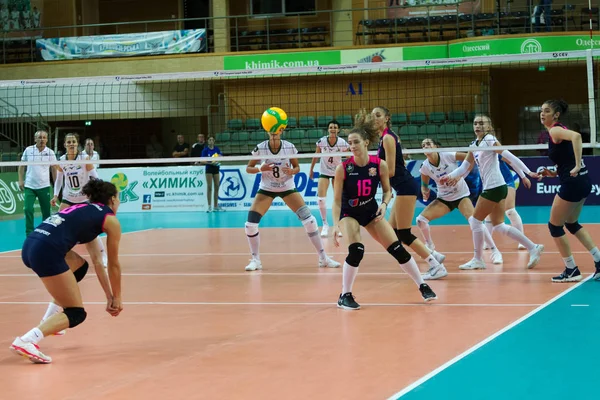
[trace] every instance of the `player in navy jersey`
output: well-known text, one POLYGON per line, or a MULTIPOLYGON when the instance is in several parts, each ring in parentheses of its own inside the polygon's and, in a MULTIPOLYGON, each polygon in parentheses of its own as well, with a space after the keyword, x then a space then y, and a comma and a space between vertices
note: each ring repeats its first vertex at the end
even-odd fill
MULTIPOLYGON (((439 269, 443 264, 445 256, 434 250, 428 249, 423 242, 411 233, 412 221, 414 217, 419 186, 415 179, 405 166, 399 137, 391 129, 391 123, 389 110, 380 106, 373 109, 371 116, 380 135, 378 154, 380 158, 388 163, 391 187, 395 190, 396 196, 389 220, 391 225, 394 230, 399 241, 413 249, 420 257, 428 262, 430 269, 439 269)), ((359 120, 364 120, 364 116, 359 115, 359 120)))
POLYGON ((360 227, 363 226, 375 240, 379 242, 400 264, 403 269, 417 284, 424 300, 429 301, 438 298, 429 286, 425 284, 415 261, 398 240, 391 226, 384 218, 391 194, 387 163, 376 156, 369 156, 367 151, 369 143, 376 141, 379 134, 372 117, 365 115, 356 123, 361 126, 349 131, 348 140, 353 156, 337 167, 335 172, 333 213, 334 227, 334 245, 339 246, 338 232, 343 224, 344 234, 350 244, 343 268, 343 286, 338 301, 338 307, 351 310, 359 309, 360 305, 356 302, 352 293, 352 287, 365 251, 361 240, 360 227), (379 206, 375 199, 377 188, 380 183, 383 190, 383 201, 379 206))
POLYGON ((543 170, 542 175, 548 177, 554 177, 558 176, 561 184, 559 192, 555 197, 552 205, 549 224, 549 229, 565 265, 565 269, 563 273, 552 278, 552 282, 573 282, 582 280, 581 273, 573 258, 569 242, 565 235, 564 227, 578 239, 591 254, 595 263, 594 280, 600 280, 600 252, 593 241, 587 230, 578 223, 578 219, 587 197, 591 191, 591 184, 587 169, 582 159, 582 139, 580 133, 570 130, 559 122, 568 110, 568 104, 561 100, 549 100, 542 105, 540 115, 541 122, 548 131, 550 136, 548 144, 549 150, 548 156, 556 166, 556 171, 543 170))
POLYGON ((121 233, 121 227, 115 215, 120 203, 116 187, 112 183, 92 178, 81 191, 89 198, 90 203, 76 204, 44 220, 25 240, 22 251, 22 259, 25 265, 33 270, 41 279, 47 290, 64 311, 53 315, 21 337, 17 337, 10 346, 11 350, 35 363, 49 364, 52 359, 40 351, 37 344, 44 337, 68 328, 72 328, 82 323, 86 318, 87 314, 83 307, 82 297, 77 283, 84 278, 88 268, 87 262, 71 250, 78 243, 91 243, 102 231, 107 234, 109 288, 107 294, 107 302, 106 311, 113 316, 118 316, 122 310, 121 289, 121 269, 118 258, 119 244, 121 233))

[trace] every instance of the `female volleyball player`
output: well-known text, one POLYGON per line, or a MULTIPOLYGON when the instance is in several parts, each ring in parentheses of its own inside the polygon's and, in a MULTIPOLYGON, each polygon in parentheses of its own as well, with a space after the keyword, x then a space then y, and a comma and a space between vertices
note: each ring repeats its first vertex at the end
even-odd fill
MULTIPOLYGON (((218 205, 218 197, 220 182, 220 164, 215 161, 211 162, 205 162, 206 166, 206 172, 205 170, 207 185, 207 194, 208 214, 212 211, 223 211, 218 205), (211 200, 214 207, 215 208, 211 208, 211 200)), ((222 156, 221 150, 215 146, 215 137, 210 136, 207 141, 207 146, 202 150, 201 157, 215 157, 222 156)))
MULTIPOLYGON (((62 199, 60 205, 59 212, 73 205, 77 204, 88 203, 88 198, 82 191, 83 186, 88 183, 90 178, 98 178, 94 164, 66 164, 57 168, 57 178, 54 188, 54 196, 50 203, 55 206, 62 187, 62 199)), ((96 237, 94 240, 86 244, 86 248, 94 266, 96 274, 106 295, 110 296, 110 290, 108 278, 104 269, 107 267, 108 261, 104 244, 100 238, 96 237)), ((78 141, 79 137, 77 133, 68 133, 65 137, 64 142, 66 153, 59 159, 63 161, 68 160, 91 160, 91 157, 82 154, 78 152, 79 145, 78 141)), ((61 311, 61 307, 53 301, 49 303, 48 307, 42 321, 61 311)), ((67 255, 71 262, 78 266, 83 264, 86 261, 73 251, 67 255)), ((62 331, 55 333, 62 336, 66 331, 62 331)))
MULTIPOLYGON (((333 181, 337 165, 342 163, 341 157, 324 157, 320 158, 320 167, 317 194, 318 196, 318 204, 323 226, 321 232, 321 237, 327 237, 329 233, 329 228, 327 220, 326 199, 327 192, 330 180, 333 181)), ((328 123, 328 136, 323 136, 316 144, 316 153, 327 153, 344 152, 349 150, 349 144, 342 138, 338 137, 340 126, 337 120, 333 120, 328 123)), ((317 158, 313 158, 311 163, 309 175, 311 181, 314 177, 314 168, 317 158)))
POLYGON ((333 213, 334 225, 334 244, 339 247, 338 234, 343 223, 345 234, 349 241, 348 254, 343 267, 343 286, 338 301, 338 307, 351 310, 359 309, 360 305, 356 302, 352 293, 352 287, 364 254, 364 246, 361 241, 360 227, 363 226, 375 240, 379 242, 400 264, 403 269, 417 284, 424 300, 431 301, 437 298, 431 288, 425 284, 415 261, 398 240, 393 230, 384 217, 391 197, 387 163, 375 156, 369 156, 367 151, 369 143, 378 139, 379 133, 371 116, 363 115, 357 123, 358 128, 351 130, 348 139, 353 156, 337 167, 335 172, 333 213), (375 196, 380 183, 384 194, 382 202, 378 207, 375 196))
POLYGON ((292 143, 280 138, 285 125, 280 130, 274 133, 269 133, 269 139, 257 145, 251 153, 259 159, 250 160, 245 170, 250 174, 262 173, 259 189, 248 213, 248 219, 245 225, 245 231, 247 235, 252 257, 245 269, 247 271, 253 271, 262 269, 259 251, 260 240, 258 227, 261 219, 268 210, 275 198, 280 197, 291 210, 298 216, 319 256, 319 267, 337 268, 341 264, 328 257, 323 247, 322 241, 319 235, 317 222, 301 195, 296 189, 293 176, 300 171, 298 160, 293 156, 299 152, 292 143), (271 158, 278 155, 289 156, 284 158, 271 158), (255 166, 262 160, 261 166, 255 166))
MULTIPOLYGON (((424 209, 415 220, 424 237, 428 248, 433 250, 435 246, 431 237, 429 222, 442 217, 457 208, 467 220, 473 215, 474 208, 470 199, 470 192, 466 182, 462 178, 453 186, 448 186, 441 181, 442 177, 457 169, 456 161, 464 161, 467 154, 458 152, 431 152, 426 154, 426 159, 420 168, 421 178, 421 192, 425 201, 429 200, 430 194, 429 183, 430 179, 434 180, 438 189, 437 198, 424 209)), ((497 249, 489 232, 484 230, 487 242, 491 244, 492 252, 491 259, 494 264, 502 263, 502 255, 497 249)), ((447 276, 447 270, 440 268, 432 268, 422 277, 426 279, 438 279, 447 276)), ((422 141, 422 149, 441 148, 440 142, 427 138, 422 141)), ((476 258, 481 258, 481 254, 475 253, 476 258)))
POLYGON ((82 297, 77 283, 83 279, 89 266, 80 257, 73 253, 72 248, 79 243, 90 243, 102 232, 106 232, 107 236, 109 265, 108 270, 111 289, 107 298, 106 311, 113 316, 118 316, 123 309, 121 297, 121 269, 118 257, 121 228, 118 220, 115 215, 120 204, 116 187, 112 183, 92 178, 81 190, 88 198, 90 203, 77 204, 65 209, 43 221, 25 240, 22 251, 22 259, 25 265, 33 270, 41 279, 48 292, 64 308, 64 312, 55 314, 22 336, 16 338, 10 346, 11 350, 35 363, 49 363, 53 360, 39 350, 38 343, 44 337, 68 328, 74 328, 85 320, 87 314, 83 307, 82 297))
MULTIPOLYGON (((396 197, 389 221, 397 236, 398 240, 412 249, 422 258, 428 262, 430 270, 442 268, 445 256, 434 250, 430 250, 417 238, 410 232, 416 206, 417 195, 419 188, 415 179, 406 168, 402 153, 402 148, 398 136, 391 129, 391 123, 389 110, 383 107, 375 107, 371 114, 376 128, 380 135, 378 157, 387 161, 391 186, 396 192, 396 197)), ((359 120, 365 120, 364 110, 358 116, 359 120)))
POLYGON ((558 176, 561 184, 559 192, 555 197, 551 209, 550 220, 548 224, 551 236, 553 237, 565 265, 565 269, 562 274, 552 278, 552 282, 574 282, 582 279, 581 273, 573 258, 569 242, 565 236, 564 227, 576 237, 592 255, 595 263, 595 272, 593 276, 594 280, 600 280, 600 251, 585 228, 577 222, 587 197, 591 191, 591 184, 587 169, 582 159, 582 139, 580 133, 570 130, 560 123, 560 118, 567 114, 568 104, 561 100, 549 100, 542 105, 540 115, 541 122, 548 131, 550 136, 548 157, 556 164, 556 172, 545 169, 541 172, 543 176, 552 177, 558 176))
MULTIPOLYGON (((485 269, 485 264, 481 258, 484 241, 484 235, 482 221, 490 214, 493 226, 493 232, 499 232, 524 245, 530 253, 530 257, 527 267, 532 269, 538 262, 545 246, 534 243, 518 230, 504 223, 506 197, 508 192, 506 184, 500 170, 497 154, 501 153, 504 158, 508 161, 521 178, 526 174, 537 179, 538 175, 530 171, 524 163, 507 150, 502 151, 488 150, 479 150, 501 145, 493 134, 491 119, 484 115, 476 115, 473 125, 477 140, 470 145, 475 149, 469 152, 465 160, 458 169, 443 177, 441 181, 451 186, 456 184, 462 176, 467 174, 471 165, 477 162, 483 183, 483 191, 480 196, 475 207, 474 214, 468 219, 472 230, 475 247, 475 257, 467 263, 458 267, 462 269, 485 269)), ((530 182, 524 181, 525 187, 530 188, 530 182)))

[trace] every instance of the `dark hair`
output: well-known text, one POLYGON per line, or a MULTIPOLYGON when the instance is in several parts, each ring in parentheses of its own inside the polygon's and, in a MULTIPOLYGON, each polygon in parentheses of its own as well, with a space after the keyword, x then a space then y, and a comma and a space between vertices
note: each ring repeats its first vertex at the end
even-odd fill
POLYGON ((553 111, 555 112, 559 112, 560 114, 559 119, 567 113, 568 109, 568 103, 561 99, 557 100, 548 100, 543 104, 548 104, 553 111))
POLYGON ((329 125, 332 124, 333 124, 337 125, 338 129, 341 127, 340 123, 336 120, 334 119, 330 121, 327 124, 327 129, 329 129, 329 125))
POLYGON ((349 131, 348 134, 356 133, 360 135, 364 140, 368 140, 370 144, 371 143, 375 143, 379 137, 379 132, 375 126, 375 122, 371 114, 364 109, 361 109, 355 118, 355 123, 354 128, 349 131))
POLYGON ((388 129, 390 129, 391 131, 392 124, 390 110, 385 107, 381 106, 377 106, 374 108, 379 109, 380 109, 384 112, 384 116, 389 117, 389 118, 386 124, 388 129))
POLYGON ((99 203, 107 205, 109 201, 112 197, 117 195, 118 191, 113 183, 94 178, 90 178, 89 182, 83 186, 82 193, 87 196, 92 203, 99 203))

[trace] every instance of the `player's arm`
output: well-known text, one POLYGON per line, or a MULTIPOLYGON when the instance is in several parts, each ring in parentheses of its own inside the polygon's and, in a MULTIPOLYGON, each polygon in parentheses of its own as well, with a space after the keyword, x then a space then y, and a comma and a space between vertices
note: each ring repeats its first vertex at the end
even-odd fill
POLYGON ((101 240, 98 238, 86 244, 86 249, 92 261, 95 271, 98 280, 105 294, 107 301, 112 302, 113 295, 111 289, 108 276, 103 264, 99 241, 101 240))
POLYGON ((430 195, 430 187, 429 189, 430 178, 429 176, 421 172, 421 191, 424 202, 428 200, 430 195))
MULTIPOLYGON (((311 162, 309 177, 310 179, 314 179, 314 167, 318 159, 319 158, 313 158, 311 162)), ((321 149, 318 145, 316 148, 316 152, 315 153, 317 154, 321 153, 321 149)))
POLYGON ((334 244, 339 247, 338 236, 338 232, 340 232, 340 228, 339 223, 341 215, 341 206, 342 194, 345 177, 344 167, 342 163, 336 167, 334 183, 334 196, 332 208, 332 214, 334 230, 334 244))
POLYGON ((469 153, 460 152, 456 152, 455 154, 454 152, 454 157, 455 161, 459 161, 463 162, 466 158, 468 154, 469 153))
POLYGON ((564 140, 571 141, 574 153, 575 159, 575 168, 571 171, 571 175, 574 176, 578 173, 582 166, 582 138, 580 133, 567 129, 565 129, 559 126, 555 126, 550 129, 549 133, 554 143, 564 140))
POLYGON ((292 168, 286 166, 282 167, 282 170, 285 174, 290 175, 294 175, 298 173, 299 173, 300 169, 298 159, 294 158, 295 159, 290 159, 290 162, 292 166, 292 168))
POLYGON ((54 182, 54 195, 50 202, 52 207, 56 206, 57 201, 63 185, 63 171, 61 167, 57 165, 56 170, 57 170, 56 177, 56 178, 54 182))
MULTIPOLYGON (((519 176, 521 179, 525 178, 527 174, 532 177, 537 179, 539 177, 538 174, 534 173, 517 157, 508 150, 497 150, 496 153, 501 155, 504 160, 508 163, 519 176)), ((493 145, 496 146, 501 146, 501 144, 497 139, 493 145)))
POLYGON ((389 177, 391 178, 395 176, 395 171, 396 167, 395 163, 396 157, 396 143, 391 135, 386 135, 383 139, 383 146, 385 150, 386 159, 391 161, 388 165, 389 177))
POLYGON ((121 226, 115 215, 110 215, 106 217, 103 228, 107 235, 108 275, 112 292, 113 301, 112 304, 113 316, 118 315, 122 309, 121 274, 121 266, 119 260, 119 248, 121 236, 121 226))
POLYGON ((391 187, 389 177, 389 170, 387 162, 381 159, 380 164, 380 179, 381 185, 383 192, 382 205, 385 204, 386 209, 381 211, 383 211, 381 215, 384 216, 388 205, 391 200, 392 196, 391 187))

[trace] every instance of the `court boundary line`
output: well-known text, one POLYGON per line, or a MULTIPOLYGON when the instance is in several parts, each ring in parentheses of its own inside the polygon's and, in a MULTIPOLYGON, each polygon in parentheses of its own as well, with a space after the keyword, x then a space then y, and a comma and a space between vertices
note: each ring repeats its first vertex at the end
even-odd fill
POLYGON ((510 330, 528 319, 576 289, 580 287, 594 276, 591 275, 562 292, 510 324, 484 339, 475 345, 443 364, 414 382, 410 384, 403 389, 389 397, 387 400, 398 400, 415 389, 416 388, 450 367, 456 363, 510 330))
MULTIPOLYGON (((335 302, 200 302, 180 302, 158 301, 131 301, 122 303, 125 305, 134 305, 151 306, 155 305, 176 306, 267 306, 329 306, 333 307, 338 304, 335 302)), ((540 303, 434 303, 417 302, 413 303, 361 303, 361 306, 374 307, 473 307, 539 307, 540 303)), ((5 305, 46 305, 49 301, 0 301, 0 306, 5 305)), ((91 301, 83 303, 85 305, 106 305, 106 301, 91 301)))
MULTIPOLYGON (((204 273, 200 272, 196 273, 192 272, 176 272, 154 273, 138 272, 122 273, 121 276, 160 277, 191 277, 196 276, 200 277, 205 276, 211 277, 244 276, 250 277, 263 276, 334 276, 338 278, 342 273, 341 268, 329 269, 318 272, 266 272, 262 271, 250 272, 208 272, 204 273)), ((521 272, 461 271, 452 272, 454 276, 469 275, 514 275, 533 276, 538 275, 543 276, 556 275, 556 272, 531 272, 530 270, 521 272)), ((409 275, 403 271, 395 272, 383 272, 361 272, 361 276, 386 276, 409 275)), ((0 273, 0 277, 39 277, 34 273, 0 273)), ((85 277, 96 277, 96 273, 88 273, 85 277)), ((441 282, 444 280, 437 280, 441 282)))

